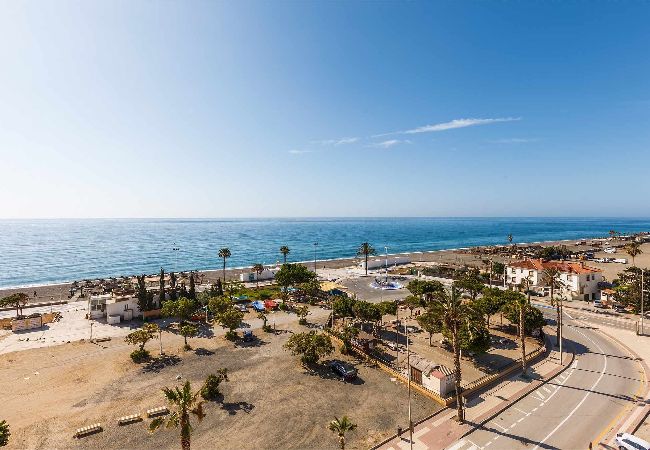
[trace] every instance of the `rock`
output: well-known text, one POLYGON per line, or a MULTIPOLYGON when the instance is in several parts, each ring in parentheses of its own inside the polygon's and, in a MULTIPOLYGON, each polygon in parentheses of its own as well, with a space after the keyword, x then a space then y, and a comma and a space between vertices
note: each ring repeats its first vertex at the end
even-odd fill
POLYGON ((176 380, 181 380, 182 378, 182 376, 181 375, 177 375, 176 378, 176 380))

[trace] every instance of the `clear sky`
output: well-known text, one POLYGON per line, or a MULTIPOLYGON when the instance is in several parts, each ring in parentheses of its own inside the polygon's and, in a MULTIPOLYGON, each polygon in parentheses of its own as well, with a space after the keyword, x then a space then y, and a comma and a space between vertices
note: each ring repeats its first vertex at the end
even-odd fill
POLYGON ((650 2, 632 1, 569 2, 483 1, 391 2, 171 1, 4 1, 0 18, 0 218, 47 217, 464 216, 650 216, 650 2))

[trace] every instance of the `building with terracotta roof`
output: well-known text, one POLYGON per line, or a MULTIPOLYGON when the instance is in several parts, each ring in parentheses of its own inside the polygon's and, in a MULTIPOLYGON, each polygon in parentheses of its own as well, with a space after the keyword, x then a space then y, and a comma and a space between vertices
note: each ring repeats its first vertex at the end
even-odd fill
POLYGON ((588 266, 581 262, 547 261, 540 259, 528 259, 508 264, 506 270, 507 284, 513 287, 520 284, 526 279, 530 280, 531 288, 546 295, 550 294, 550 287, 544 276, 544 272, 549 269, 556 269, 560 272, 559 281, 560 287, 555 290, 556 294, 568 299, 593 300, 600 300, 600 292, 599 283, 603 281, 603 275, 600 269, 588 266))
POLYGON ((411 381, 421 385, 439 395, 445 397, 455 388, 453 371, 446 366, 432 362, 416 355, 411 355, 410 373, 411 381))

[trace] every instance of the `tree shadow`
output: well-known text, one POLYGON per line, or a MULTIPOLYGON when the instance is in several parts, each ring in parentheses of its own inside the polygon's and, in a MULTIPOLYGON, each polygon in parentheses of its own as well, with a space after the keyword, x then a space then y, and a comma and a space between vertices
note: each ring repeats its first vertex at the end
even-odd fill
POLYGON ((343 383, 355 385, 362 385, 366 383, 362 378, 358 376, 354 379, 350 381, 346 381, 340 376, 332 371, 329 365, 331 361, 327 361, 322 363, 310 365, 307 366, 303 365, 304 373, 311 376, 317 376, 322 379, 327 380, 337 380, 343 383))
POLYGON ((250 348, 260 347, 269 344, 269 342, 263 340, 256 337, 251 341, 246 342, 242 339, 238 339, 238 340, 234 342, 235 347, 243 348, 247 348, 252 347, 250 348))
POLYGON ((154 358, 150 360, 143 366, 142 371, 146 373, 158 373, 166 367, 170 366, 174 366, 178 364, 182 359, 175 355, 161 355, 161 356, 154 358))
POLYGON ((233 402, 226 402, 223 394, 220 392, 215 396, 217 397, 207 400, 219 404, 223 410, 224 410, 230 415, 234 415, 239 412, 250 413, 254 408, 256 406, 248 402, 243 401, 233 402))
POLYGON ((216 354, 214 353, 216 352, 200 347, 202 348, 196 348, 194 351, 195 354, 199 356, 208 356, 216 354))

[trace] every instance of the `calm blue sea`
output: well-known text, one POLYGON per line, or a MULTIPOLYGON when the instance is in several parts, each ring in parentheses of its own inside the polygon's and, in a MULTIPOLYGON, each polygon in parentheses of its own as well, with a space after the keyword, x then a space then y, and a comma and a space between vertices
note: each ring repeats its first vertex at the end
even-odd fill
POLYGON ((358 245, 367 240, 383 253, 385 245, 389 247, 389 253, 433 250, 492 244, 504 244, 509 233, 513 234, 515 243, 603 236, 611 229, 623 232, 650 231, 650 219, 576 218, 391 218, 366 219, 324 218, 320 219, 226 219, 169 220, 139 219, 108 220, 0 220, 0 287, 12 287, 141 273, 155 273, 162 267, 173 271, 217 268, 221 265, 216 253, 220 247, 230 247, 233 256, 228 260, 228 267, 246 266, 258 262, 269 264, 282 259, 278 249, 283 244, 291 248, 289 259, 293 261, 313 260, 314 242, 318 242, 317 259, 352 258, 358 245))

